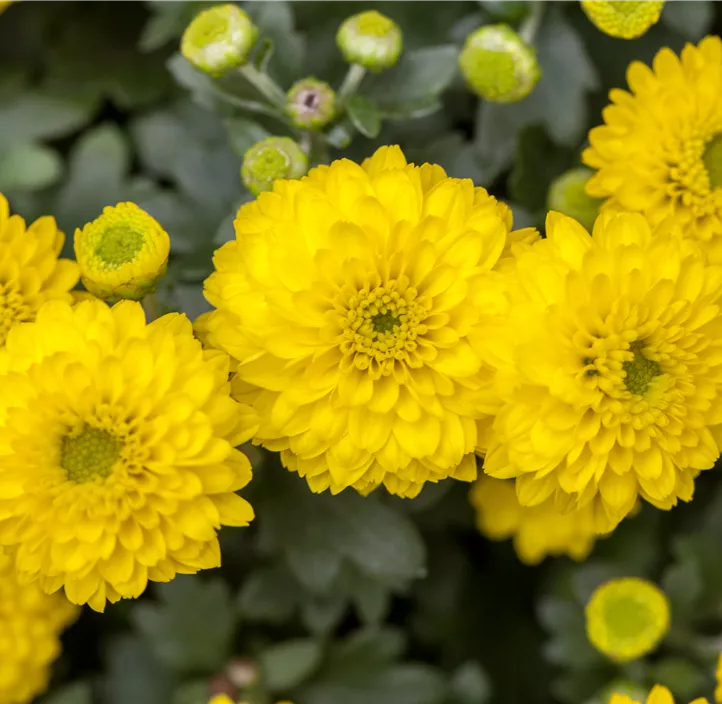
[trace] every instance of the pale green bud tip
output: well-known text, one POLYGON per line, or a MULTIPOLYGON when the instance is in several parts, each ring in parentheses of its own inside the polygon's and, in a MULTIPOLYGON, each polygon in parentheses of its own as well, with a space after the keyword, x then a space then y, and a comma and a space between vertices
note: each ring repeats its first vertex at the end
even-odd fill
POLYGON ((293 121, 295 125, 303 129, 319 130, 333 120, 336 114, 336 99, 335 92, 328 83, 314 78, 306 78, 295 83, 287 93, 287 102, 286 111, 293 121))
POLYGON ((603 200, 594 198, 588 195, 585 189, 586 185, 593 173, 590 169, 579 167, 568 171, 561 175, 551 184, 548 195, 548 209, 560 212, 573 218, 582 224, 587 230, 591 230, 603 200))
POLYGON ((279 179, 297 179, 305 175, 308 169, 308 158, 299 145, 289 137, 270 137, 259 142, 246 151, 241 170, 242 179, 246 187, 256 195, 272 189, 275 181, 279 179))
POLYGON ((228 4, 212 7, 198 14, 187 27, 181 40, 181 52, 186 59, 197 68, 212 75, 217 76, 246 63, 258 36, 258 30, 245 12, 236 5, 228 4))
POLYGON ((396 64, 403 48, 403 37, 400 27, 386 16, 376 11, 367 11, 351 17, 345 20, 340 27, 337 34, 337 44, 347 62, 359 64, 364 67, 373 71, 381 71, 389 68, 396 64))
POLYGON ((524 42, 518 34, 506 24, 484 26, 468 36, 459 59, 459 65, 464 78, 477 95, 491 102, 505 103, 519 101, 529 94, 541 76, 541 73, 534 48, 524 42))

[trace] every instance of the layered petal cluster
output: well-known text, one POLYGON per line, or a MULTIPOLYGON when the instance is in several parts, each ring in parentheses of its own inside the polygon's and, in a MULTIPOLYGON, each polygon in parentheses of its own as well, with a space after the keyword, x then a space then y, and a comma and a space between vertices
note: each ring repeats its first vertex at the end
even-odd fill
MULTIPOLYGON (((661 685, 655 685, 650 692, 644 704, 675 704, 673 695, 668 688, 661 685)), ((609 701, 609 704, 642 704, 626 695, 618 694, 613 694, 609 701)), ((697 698, 689 704, 708 704, 707 698, 697 698)))
POLYGON ((484 471, 496 478, 515 478, 520 504, 535 507, 552 498, 558 510, 592 507, 597 532, 608 532, 633 509, 638 496, 664 510, 692 498, 695 478, 700 471, 712 468, 719 454, 722 416, 722 268, 708 263, 698 243, 673 231, 653 232, 642 215, 605 213, 596 220, 592 237, 575 221, 555 212, 547 217, 547 239, 526 247, 509 270, 510 314, 497 330, 488 330, 499 371, 497 382, 503 405, 495 420, 484 471))
POLYGON ((38 584, 49 594, 63 587, 70 601, 102 611, 107 601, 140 596, 149 580, 169 582, 177 573, 191 573, 220 564, 217 530, 223 525, 244 526, 254 517, 250 505, 235 493, 251 479, 250 461, 235 447, 251 437, 256 428, 255 412, 230 398, 229 357, 215 350, 203 351, 184 315, 169 314, 147 325, 140 303, 122 302, 112 308, 97 300, 71 305, 52 301, 41 308, 35 322, 14 327, 0 358, 0 545, 9 546, 22 584, 38 584))
POLYGON ((274 190, 241 207, 235 222, 236 237, 214 255, 215 271, 205 283, 206 298, 217 308, 200 322, 206 341, 229 353, 238 363, 234 380, 235 396, 257 408, 262 422, 255 440, 271 450, 280 450, 284 466, 306 478, 312 490, 338 492, 351 485, 365 494, 383 483, 390 492, 411 498, 426 482, 451 477, 468 481, 476 477, 475 448, 486 443, 484 431, 497 404, 490 392, 491 371, 484 361, 484 321, 495 318, 505 304, 500 273, 492 271, 506 249, 525 248, 536 235, 533 230, 511 234, 511 212, 470 181, 448 178, 440 166, 411 166, 397 147, 384 147, 360 166, 345 159, 316 169, 299 181, 276 181, 274 190))
POLYGON ((481 533, 493 540, 504 540, 512 538, 515 550, 520 560, 529 565, 539 564, 546 556, 568 555, 576 560, 583 560, 589 555, 598 536, 591 507, 587 506, 578 510, 562 513, 557 510, 551 497, 538 506, 523 506, 519 503, 513 481, 495 479, 481 475, 471 488, 470 499, 476 511, 476 522, 481 533))
POLYGON ((0 550, 0 664, 0 701, 4 704, 27 704, 46 689, 50 676, 51 665, 61 652, 59 637, 64 628, 76 618, 78 611, 62 594, 46 595, 37 584, 24 585, 18 580, 11 557, 0 550))
POLYGON ((697 45, 686 45, 679 58, 667 47, 657 53, 651 69, 640 62, 633 62, 627 69, 628 91, 616 89, 609 93, 612 103, 603 110, 604 125, 591 130, 589 134, 590 146, 583 154, 583 161, 598 172, 588 181, 587 192, 593 197, 607 199, 604 207, 642 213, 654 227, 667 218, 683 226, 685 234, 707 241, 722 236, 722 102, 718 99, 722 86, 722 39, 708 36, 697 45))
POLYGON ((9 331, 16 323, 33 320, 40 306, 47 300, 61 300, 69 302, 73 299, 69 291, 78 283, 79 271, 77 264, 70 260, 58 258, 64 242, 64 234, 57 229, 54 217, 42 217, 27 227, 25 221, 18 215, 11 216, 7 199, 0 193, 0 349, 4 346, 9 331))

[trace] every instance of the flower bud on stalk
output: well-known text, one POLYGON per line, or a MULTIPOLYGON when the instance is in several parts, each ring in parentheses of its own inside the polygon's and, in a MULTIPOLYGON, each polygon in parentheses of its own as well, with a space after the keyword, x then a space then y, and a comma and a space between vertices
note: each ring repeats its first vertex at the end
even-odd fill
POLYGON ((548 196, 548 209, 560 212, 573 218, 590 231, 598 214, 599 208, 603 200, 591 197, 585 191, 586 185, 593 173, 590 169, 583 167, 578 167, 565 172, 552 182, 548 196))
POLYGON ((84 285, 91 294, 111 302, 123 299, 139 300, 154 290, 158 281, 165 275, 170 248, 169 236, 155 219, 133 203, 120 203, 113 207, 107 206, 99 217, 75 232, 74 245, 76 258, 81 271, 81 277, 84 285))
POLYGON ((258 30, 246 13, 236 5, 227 4, 212 7, 199 13, 186 28, 181 41, 181 53, 195 67, 213 76, 219 76, 246 63, 258 36, 258 30))
POLYGON ((303 129, 316 130, 323 128, 334 119, 336 112, 336 96, 334 91, 328 83, 314 78, 305 78, 295 83, 287 93, 287 102, 286 111, 296 126, 303 129))
POLYGON ((459 66, 465 79, 476 94, 491 102, 506 103, 519 101, 529 94, 541 76, 541 72, 534 48, 524 42, 520 36, 506 24, 500 24, 481 27, 467 37, 459 59, 459 66))
POLYGON ((345 20, 339 28, 336 39, 339 48, 348 63, 355 63, 374 72, 379 72, 389 68, 396 64, 401 53, 403 45, 403 37, 400 27, 386 16, 376 11, 368 11, 353 16, 345 20))
POLYGON ((586 15, 599 30, 615 38, 632 39, 639 37, 658 21, 664 5, 664 0, 582 0, 581 5, 586 15))
POLYGON ((297 179, 305 175, 308 169, 308 157, 297 143, 288 137, 270 137, 257 143, 245 152, 241 171, 242 180, 246 187, 255 195, 271 190, 275 181, 279 179, 297 179))

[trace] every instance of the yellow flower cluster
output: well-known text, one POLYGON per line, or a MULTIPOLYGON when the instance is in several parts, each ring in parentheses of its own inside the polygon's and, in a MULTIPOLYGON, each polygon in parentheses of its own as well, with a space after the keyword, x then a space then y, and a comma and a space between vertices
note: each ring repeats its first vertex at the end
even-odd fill
MULTIPOLYGON (((644 704, 674 704, 674 698, 668 688, 660 685, 655 685, 650 692, 644 704)), ((642 704, 634 700, 627 695, 613 694, 609 701, 609 704, 642 704)), ((708 704, 707 698, 698 698, 689 703, 692 704, 708 704)))

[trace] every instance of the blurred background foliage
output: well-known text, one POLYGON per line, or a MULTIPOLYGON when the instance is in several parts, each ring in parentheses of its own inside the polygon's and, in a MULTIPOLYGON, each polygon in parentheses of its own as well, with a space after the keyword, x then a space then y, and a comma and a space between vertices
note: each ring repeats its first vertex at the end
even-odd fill
MULTIPOLYGON (((377 494, 365 499, 353 493, 315 496, 300 479, 281 470, 275 457, 252 450, 256 476, 249 492, 258 517, 251 530, 222 533, 224 564, 220 570, 152 587, 138 602, 121 602, 102 615, 87 611, 68 633, 47 704, 201 704, 209 691, 244 682, 255 704, 291 697, 296 704, 448 704, 598 702, 611 681, 664 682, 683 700, 712 690, 712 664, 722 645, 722 491, 715 473, 700 477, 694 503, 663 514, 648 506, 598 545, 584 565, 558 558, 533 569, 520 564, 509 543, 491 544, 476 533, 465 484, 430 486, 413 502, 377 494), (656 656, 621 667, 610 664, 586 642, 582 609, 592 589, 609 576, 640 575, 661 582, 672 601, 673 629, 656 656)), ((159 295, 162 307, 195 316, 207 309, 201 291, 215 247, 233 236, 232 217, 239 204, 252 198, 238 179, 242 155, 258 139, 281 132, 274 118, 228 107, 208 78, 192 70, 177 51, 181 31, 206 2, 31 2, 14 5, 0 18, 0 189, 27 220, 51 212, 68 236, 108 205, 131 199, 155 216, 172 235, 171 265, 159 295)), ((468 33, 485 23, 505 21, 517 26, 529 9, 525 2, 274 2, 242 3, 274 48, 268 70, 284 87, 309 74, 338 85, 346 69, 335 45, 335 30, 345 17, 365 9, 379 8, 403 27, 404 57, 391 71, 366 79, 360 92, 374 104, 372 117, 356 116, 356 130, 339 130, 327 158, 363 159, 380 144, 399 143, 411 160, 438 162, 453 176, 470 178, 513 206, 517 226, 543 223, 549 185, 556 176, 577 164, 589 128, 599 122, 609 88, 623 86, 626 66, 634 59, 649 61, 662 45, 677 49, 722 26, 722 5, 711 2, 668 2, 660 22, 638 41, 619 41, 599 33, 574 2, 547 3, 536 43, 544 76, 527 99, 507 106, 480 102, 465 86, 457 70, 458 51, 468 33)), ((248 86, 230 86, 240 105, 259 100, 248 86)))

